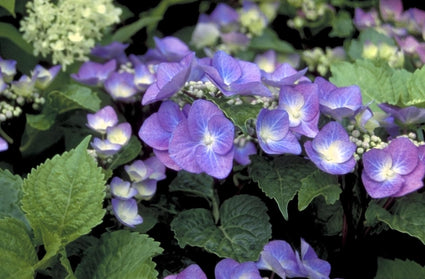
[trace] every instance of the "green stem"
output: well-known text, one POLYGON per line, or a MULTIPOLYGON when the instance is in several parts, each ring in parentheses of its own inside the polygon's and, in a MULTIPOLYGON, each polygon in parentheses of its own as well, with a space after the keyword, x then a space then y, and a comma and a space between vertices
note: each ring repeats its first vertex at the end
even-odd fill
POLYGON ((212 209, 213 217, 216 225, 219 221, 220 216, 219 209, 219 198, 216 190, 214 190, 214 194, 212 200, 212 209))
POLYGON ((6 140, 9 144, 13 144, 14 142, 12 138, 4 132, 4 131, 0 126, 0 136, 6 140))

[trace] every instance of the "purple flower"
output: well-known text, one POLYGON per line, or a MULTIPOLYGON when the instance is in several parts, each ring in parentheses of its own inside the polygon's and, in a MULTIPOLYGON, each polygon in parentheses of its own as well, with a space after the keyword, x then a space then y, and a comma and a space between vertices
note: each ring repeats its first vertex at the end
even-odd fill
POLYGON ((174 170, 179 170, 181 169, 169 156, 168 150, 171 137, 174 130, 179 123, 186 118, 186 117, 177 104, 172 101, 164 101, 159 108, 158 112, 151 114, 143 123, 138 133, 140 139, 152 148, 156 156, 165 166, 174 170))
POLYGON ((266 109, 262 109, 257 117, 256 130, 259 144, 263 151, 269 154, 282 154, 286 153, 295 154, 300 154, 302 150, 297 138, 292 133, 289 129, 289 117, 287 111, 280 109, 270 110, 266 109))
POLYGON ((8 147, 8 142, 1 137, 0 138, 0 152, 5 151, 7 150, 9 146, 8 147))
POLYGON ((379 21, 379 16, 377 12, 374 8, 367 12, 360 8, 355 8, 355 12, 353 22, 357 29, 361 30, 372 27, 376 27, 378 25, 379 21))
POLYGON ((404 127, 425 122, 425 109, 423 108, 419 108, 415 106, 411 106, 402 108, 397 106, 386 104, 379 104, 378 106, 385 112, 389 114, 394 117, 398 125, 404 127))
POLYGON ((139 92, 134 82, 134 74, 127 72, 112 72, 107 78, 104 83, 105 90, 109 93, 113 100, 117 100, 129 102, 134 101, 135 95, 139 92))
POLYGON ((237 11, 230 6, 224 3, 219 3, 211 13, 210 16, 210 20, 214 22, 223 28, 229 28, 231 24, 232 25, 237 24, 239 20, 239 15, 237 11))
POLYGON ((392 20, 392 21, 396 21, 400 20, 403 10, 403 4, 401 0, 380 0, 379 3, 379 8, 381 16, 385 21, 392 20))
POLYGON ((149 49, 144 56, 145 60, 155 64, 163 62, 177 62, 179 61, 192 52, 186 44, 178 38, 171 36, 162 38, 154 37, 155 47, 154 49, 149 49))
POLYGON ((256 279, 262 279, 262 278, 256 265, 254 262, 249 262, 239 263, 232 259, 228 258, 222 260, 218 262, 215 268, 215 279, 241 279, 245 278, 256 279))
POLYGON ((119 199, 123 199, 124 200, 129 199, 133 197, 137 194, 137 190, 135 188, 131 187, 131 183, 127 181, 122 180, 120 177, 113 177, 110 183, 111 192, 113 196, 119 199))
POLYGON ((8 82, 12 81, 16 73, 17 72, 16 67, 17 62, 14 60, 8 60, 2 59, 0 56, 0 72, 2 73, 4 81, 7 82, 8 82))
POLYGON ((264 83, 272 86, 279 87, 286 85, 293 85, 296 81, 300 80, 304 81, 308 81, 308 79, 304 77, 305 73, 307 72, 307 68, 300 71, 296 71, 289 63, 283 63, 276 67, 276 68, 273 72, 269 73, 262 70, 262 79, 264 83))
POLYGON ((153 179, 146 179, 141 181, 135 182, 132 183, 132 187, 135 188, 137 192, 136 197, 140 199, 146 200, 150 200, 155 194, 157 189, 157 181, 153 179))
POLYGON ((304 277, 305 274, 302 271, 302 267, 300 264, 296 254, 290 245, 286 241, 280 240, 273 240, 264 246, 264 247, 257 262, 257 267, 262 270, 269 270, 274 272, 282 278, 291 277, 304 277))
POLYGON ((228 96, 235 95, 248 95, 271 96, 271 93, 267 87, 261 82, 261 72, 256 64, 234 58, 223 51, 217 51, 212 60, 212 66, 202 66, 208 79, 218 87, 224 95, 228 96))
POLYGON ((293 86, 282 86, 280 91, 278 107, 287 111, 289 118, 289 127, 293 132, 313 138, 318 133, 319 107, 318 87, 316 84, 308 82, 304 82, 293 86))
POLYGON ((118 122, 118 118, 114 109, 110 106, 105 106, 105 107, 101 109, 97 112, 93 114, 87 114, 88 127, 100 133, 105 134, 108 127, 112 127, 116 125, 118 122))
POLYGON ((112 205, 112 209, 114 214, 121 223, 126 226, 135 228, 135 226, 140 224, 143 223, 143 219, 138 213, 138 208, 137 203, 135 199, 129 199, 125 200, 113 198, 111 201, 112 205))
POLYGON ((169 275, 164 278, 165 279, 207 279, 206 275, 205 274, 200 267, 196 264, 191 264, 179 273, 174 275, 169 275))
POLYGON ((61 66, 60 65, 54 66, 49 69, 47 69, 40 65, 36 65, 32 74, 36 79, 35 87, 42 89, 46 89, 52 82, 57 75, 61 68, 61 66))
POLYGON ((257 153, 257 149, 255 145, 252 141, 244 141, 246 142, 242 143, 235 144, 234 149, 234 160, 238 163, 242 165, 249 165, 251 162, 249 156, 257 153))
POLYGON ((194 53, 191 53, 186 56, 179 62, 166 62, 159 64, 157 69, 156 76, 156 82, 151 84, 147 89, 143 97, 142 101, 142 105, 146 105, 160 100, 163 100, 170 97, 179 91, 185 84, 189 79, 192 70, 195 66, 196 59, 194 53))
POLYGON ((135 66, 134 71, 135 71, 134 76, 134 83, 138 90, 141 91, 145 91, 149 85, 153 84, 156 80, 156 78, 154 74, 150 71, 148 66, 142 63, 140 63, 135 66))
POLYGON ((107 139, 103 140, 99 138, 94 138, 91 143, 91 145, 96 152, 96 153, 101 155, 104 156, 111 156, 117 153, 122 147, 122 145, 114 143, 112 143, 108 140, 107 139))
POLYGON ((188 113, 188 117, 180 122, 173 131, 169 147, 170 157, 182 168, 187 171, 194 173, 199 173, 204 172, 216 178, 225 178, 231 171, 233 164, 234 151, 233 150, 234 126, 232 122, 226 118, 221 110, 214 104, 205 100, 199 99, 194 101, 188 113))
POLYGON ((391 141, 388 146, 382 149, 375 148, 368 151, 363 155, 363 164, 364 168, 362 172, 362 180, 367 192, 372 198, 397 197, 405 195, 421 188, 423 184, 422 180, 425 173, 425 166, 421 161, 419 157, 419 150, 408 138, 400 137, 391 141))
POLYGON ((331 268, 330 264, 326 261, 319 258, 314 250, 305 240, 301 238, 301 255, 299 256, 297 251, 297 259, 299 262, 299 266, 301 266, 302 270, 305 275, 302 277, 307 277, 310 279, 329 279, 331 268))
POLYGON ((320 111, 324 114, 334 118, 336 120, 341 121, 345 117, 350 117, 354 115, 358 109, 362 108, 362 100, 361 91, 359 87, 355 85, 344 87, 338 87, 321 77, 317 77, 314 82, 319 88, 319 97, 320 111))
POLYGON ((149 176, 153 173, 153 169, 150 168, 144 161, 140 160, 136 160, 129 165, 125 165, 124 168, 129 177, 130 177, 131 181, 136 182, 142 181, 149 178, 149 176))
POLYGON ((352 171, 356 163, 353 155, 356 149, 356 145, 352 142, 351 142, 348 134, 340 123, 334 121, 326 124, 312 141, 307 141, 304 145, 306 153, 312 162, 321 170, 328 173, 336 175, 340 175, 348 173, 352 171))
POLYGON ((115 60, 120 64, 125 64, 128 60, 125 51, 129 44, 125 44, 118 42, 113 42, 108 45, 104 46, 96 46, 91 50, 91 54, 94 56, 101 58, 107 61, 114 59, 115 60))
POLYGON ((106 132, 106 137, 110 142, 114 144, 118 144, 122 146, 126 145, 130 139, 132 132, 131 126, 128 122, 124 122, 112 127, 107 127, 106 132))
POLYGON ((4 91, 8 86, 8 85, 3 78, 3 75, 0 70, 0 93, 4 91))
POLYGON ((116 67, 116 63, 115 59, 110 61, 103 64, 90 61, 85 62, 79 69, 78 74, 71 74, 71 77, 78 82, 90 86, 102 86, 110 74, 115 71, 116 67))

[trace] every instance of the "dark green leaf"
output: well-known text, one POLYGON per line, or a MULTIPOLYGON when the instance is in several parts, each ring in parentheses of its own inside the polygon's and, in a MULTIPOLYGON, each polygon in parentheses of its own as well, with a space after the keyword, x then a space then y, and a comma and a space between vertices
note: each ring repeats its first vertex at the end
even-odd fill
POLYGON ((390 259, 378 258, 378 266, 377 273, 375 279, 407 279, 405 278, 414 279, 421 279, 425 278, 425 268, 417 263, 409 260, 404 261, 399 259, 391 260, 390 259))
POLYGON ((274 50, 278 52, 287 53, 291 53, 295 52, 295 50, 292 45, 285 41, 279 39, 277 33, 273 30, 269 28, 266 28, 261 36, 257 36, 253 38, 252 39, 250 43, 249 47, 258 51, 261 51, 274 50))
POLYGON ((204 198, 211 203, 214 195, 214 190, 213 186, 214 182, 212 177, 208 175, 204 174, 194 174, 187 172, 183 171, 179 171, 175 179, 170 183, 169 190, 172 192, 176 191, 180 191, 190 195, 196 196, 204 198))
POLYGON ((32 46, 25 41, 22 37, 22 34, 12 25, 8 23, 0 22, 0 37, 6 38, 13 42, 14 44, 23 50, 27 53, 33 55, 33 50, 32 46))
POLYGON ((171 223, 171 227, 181 247, 188 245, 201 247, 210 252, 224 258, 232 258, 240 262, 258 260, 259 254, 264 246, 271 237, 271 227, 267 213, 267 209, 263 202, 258 198, 254 196, 244 195, 238 195, 224 201, 220 209, 220 225, 215 225, 211 212, 202 208, 187 210, 180 213, 171 223))
POLYGON ((354 26, 353 24, 351 15, 346 11, 340 11, 337 15, 332 22, 332 30, 329 34, 330 37, 339 37, 343 38, 350 37, 354 31, 354 26))
MULTIPOLYGON (((0 7, 2 7, 6 9, 13 17, 16 17, 15 10, 15 0, 0 0, 0 7)), ((1 30, 1 26, 0 28, 1 30)))
POLYGON ((112 161, 108 168, 108 169, 113 170, 118 167, 132 161, 141 154, 142 150, 142 146, 140 141, 136 136, 132 136, 129 141, 128 144, 123 147, 112 159, 112 161))

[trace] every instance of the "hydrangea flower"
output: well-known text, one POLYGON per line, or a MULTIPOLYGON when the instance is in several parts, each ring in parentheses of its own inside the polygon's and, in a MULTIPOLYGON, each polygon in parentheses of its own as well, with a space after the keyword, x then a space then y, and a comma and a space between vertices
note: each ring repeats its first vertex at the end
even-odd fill
POLYGON ((8 145, 7 141, 5 140, 1 137, 0 138, 0 152, 5 151, 7 150, 9 146, 8 145))
POLYGON ((154 49, 148 49, 147 53, 144 56, 144 60, 156 64, 163 62, 177 62, 181 61, 184 57, 188 55, 192 52, 188 46, 182 41, 178 37, 168 36, 163 38, 154 37, 155 47, 154 49))
POLYGON ((33 71, 32 72, 32 76, 36 77, 35 78, 35 86, 40 89, 46 89, 52 82, 57 75, 61 68, 61 66, 59 65, 54 66, 49 69, 47 69, 40 65, 36 65, 33 71))
POLYGON ((102 86, 109 75, 115 71, 117 66, 116 64, 116 60, 111 60, 105 63, 100 63, 89 61, 83 63, 79 69, 77 73, 71 73, 71 77, 78 82, 90 86, 102 86))
POLYGON ((358 109, 362 108, 362 100, 361 91, 359 87, 355 85, 344 87, 338 87, 321 77, 317 77, 313 82, 318 85, 319 91, 318 90, 319 96, 320 111, 324 114, 330 116, 336 120, 341 121, 345 117, 350 117, 354 115, 358 109))
POLYGON ((261 82, 261 72, 257 65, 251 62, 244 61, 234 58, 225 52, 223 51, 217 51, 214 55, 211 66, 205 65, 201 68, 203 68, 208 79, 219 88, 222 93, 227 96, 236 95, 248 95, 271 96, 271 91, 261 82))
POLYGON ((269 154, 282 154, 286 153, 293 154, 300 154, 302 150, 300 144, 294 134, 289 129, 289 117, 287 111, 280 109, 270 110, 266 109, 262 109, 257 117, 256 128, 256 132, 259 144, 263 151, 269 154))
POLYGON ((289 126, 292 131, 298 134, 313 138, 318 133, 319 107, 318 87, 316 84, 309 82, 303 82, 296 85, 290 86, 291 85, 282 86, 280 90, 278 107, 285 110, 289 116, 289 126))
POLYGON ((138 213, 138 209, 137 202, 134 198, 124 200, 122 199, 113 198, 111 201, 112 205, 112 209, 114 214, 120 222, 126 226, 130 227, 134 227, 139 224, 143 223, 143 219, 138 213))
POLYGON ((425 122, 425 109, 423 108, 419 108, 415 106, 411 106, 402 108, 400 107, 388 104, 383 103, 378 105, 383 111, 394 117, 398 125, 404 127, 425 122))
POLYGON ((9 82, 12 81, 17 72, 16 67, 17 61, 13 60, 4 59, 0 57, 0 71, 2 74, 3 78, 5 82, 9 82))
POLYGON ((168 153, 170 138, 171 140, 172 133, 179 123, 187 117, 184 114, 176 103, 172 101, 163 101, 161 104, 157 112, 150 115, 143 123, 138 133, 140 139, 148 145, 153 148, 153 150, 158 159, 167 167, 174 170, 180 170, 181 168, 175 161, 170 158, 168 153))
POLYGON ((425 174, 425 165, 420 161, 418 147, 411 142, 411 140, 405 137, 399 137, 391 141, 386 147, 381 149, 375 148, 368 150, 363 156, 363 164, 364 168, 362 172, 362 179, 365 189, 372 198, 397 197, 405 195, 423 187, 423 178, 425 174))
POLYGON ((121 150, 122 146, 122 145, 116 143, 112 143, 108 140, 106 139, 102 139, 95 137, 90 144, 92 148, 96 151, 96 153, 106 157, 111 156, 117 153, 117 152, 121 150))
POLYGON ((214 273, 215 273, 215 279, 242 279, 246 278, 255 279, 262 279, 262 278, 256 265, 254 262, 246 262, 240 263, 230 258, 226 258, 228 259, 224 259, 217 263, 214 273))
POLYGON ((134 82, 134 74, 127 72, 112 72, 107 78, 104 83, 104 88, 109 94, 113 100, 117 100, 127 102, 131 102, 135 100, 135 96, 139 91, 134 82))
POLYGON ((298 254, 298 251, 296 251, 298 263, 302 267, 302 271, 305 275, 304 276, 310 279, 328 279, 331 271, 331 265, 326 261, 319 258, 314 250, 305 240, 301 238, 301 255, 298 254))
POLYGON ((131 187, 131 183, 127 181, 125 181, 119 177, 115 176, 116 177, 113 177, 110 183, 111 193, 115 198, 122 199, 124 200, 129 199, 133 197, 137 194, 137 190, 135 188, 131 187))
POLYGON ((87 122, 88 120, 87 126, 93 130, 98 132, 102 134, 105 134, 108 127, 112 127, 116 125, 118 122, 118 118, 116 113, 114 109, 110 106, 106 106, 93 114, 87 114, 87 122))
POLYGON ((233 152, 234 129, 233 123, 225 117, 222 111, 214 104, 205 100, 199 99, 194 101, 188 113, 187 119, 182 120, 173 131, 169 147, 170 158, 174 160, 182 169, 194 173, 199 173, 204 172, 216 178, 225 178, 231 171, 233 164, 234 150, 233 152))
POLYGON ((276 68, 273 72, 269 73, 265 71, 262 71, 262 79, 264 83, 271 86, 280 87, 284 85, 290 85, 294 84, 297 80, 303 81, 307 81, 307 78, 304 76, 308 69, 308 67, 300 71, 295 70, 289 63, 282 63, 276 67, 276 68))
POLYGON ((304 143, 305 151, 312 162, 321 170, 328 173, 336 175, 340 175, 349 173, 354 169, 356 162, 353 155, 357 147, 352 141, 351 143, 349 136, 343 126, 339 122, 333 121, 326 124, 320 131, 312 141, 307 141, 304 143))
POLYGON ((129 45, 130 44, 126 44, 114 41, 114 42, 104 46, 98 45, 94 47, 91 51, 91 55, 98 57, 106 61, 115 60, 120 64, 123 64, 129 61, 125 52, 125 51, 129 45))
POLYGON ((246 141, 243 143, 235 143, 234 148, 234 160, 238 163, 242 165, 249 165, 251 162, 249 156, 257 153, 257 149, 255 145, 252 141, 246 141))
POLYGON ((129 141, 132 134, 132 131, 131 126, 128 122, 124 122, 114 126, 108 127, 106 129, 106 139, 110 142, 114 144, 118 144, 122 146, 126 145, 129 141))
POLYGON ((183 270, 180 273, 166 276, 164 279, 195 279, 193 278, 200 279, 207 279, 206 275, 205 274, 199 266, 200 265, 195 264, 191 264, 183 270))

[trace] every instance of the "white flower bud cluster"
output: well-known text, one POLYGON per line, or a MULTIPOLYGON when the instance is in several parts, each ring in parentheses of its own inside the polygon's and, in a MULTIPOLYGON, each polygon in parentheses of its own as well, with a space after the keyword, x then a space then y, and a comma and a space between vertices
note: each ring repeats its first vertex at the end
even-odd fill
POLYGON ((32 44, 34 48, 34 55, 41 55, 44 57, 51 55, 53 64, 61 64, 63 70, 75 61, 85 61, 91 49, 95 46, 95 42, 101 39, 103 32, 112 25, 119 22, 119 17, 122 13, 121 9, 114 6, 112 0, 94 0, 90 1, 82 0, 60 0, 56 1, 42 0, 34 0, 28 2, 26 6, 27 12, 27 16, 22 20, 20 29, 23 33, 23 38, 28 42, 32 44))
POLYGON ((369 150, 373 148, 383 148, 388 145, 388 143, 381 140, 381 138, 375 135, 368 132, 363 132, 359 129, 358 129, 353 125, 349 125, 348 124, 347 129, 350 135, 350 140, 354 143, 356 144, 357 148, 355 153, 354 156, 356 160, 360 160, 363 154, 369 150))

